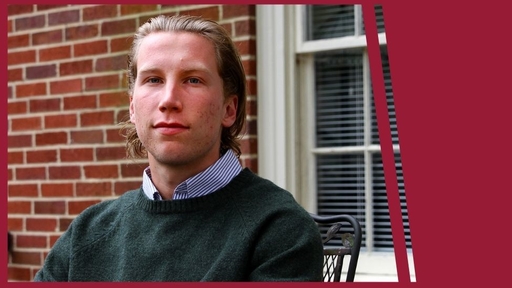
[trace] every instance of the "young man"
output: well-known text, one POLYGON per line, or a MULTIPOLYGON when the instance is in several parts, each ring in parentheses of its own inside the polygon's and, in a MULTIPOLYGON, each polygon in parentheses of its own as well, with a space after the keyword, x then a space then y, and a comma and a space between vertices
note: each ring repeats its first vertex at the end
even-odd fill
POLYGON ((196 17, 182 16, 173 17, 159 16, 141 26, 135 36, 129 58, 130 117, 125 128, 128 155, 132 157, 148 157, 149 167, 144 170, 142 188, 127 192, 116 200, 105 201, 89 208, 79 215, 56 243, 48 255, 42 268, 36 275, 35 281, 322 281, 322 243, 318 229, 308 214, 287 191, 241 167, 238 157, 240 153, 238 138, 245 124, 246 85, 244 71, 237 51, 225 30, 217 23, 196 17))

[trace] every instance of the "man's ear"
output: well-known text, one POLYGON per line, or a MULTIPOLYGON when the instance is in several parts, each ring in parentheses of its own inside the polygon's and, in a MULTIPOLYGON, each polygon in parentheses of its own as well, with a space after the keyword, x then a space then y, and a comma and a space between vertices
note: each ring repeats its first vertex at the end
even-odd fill
POLYGON ((238 96, 236 95, 232 95, 230 96, 229 96, 224 104, 225 113, 223 118, 222 121, 222 126, 228 128, 226 127, 231 127, 234 123, 236 119, 238 104, 238 96))

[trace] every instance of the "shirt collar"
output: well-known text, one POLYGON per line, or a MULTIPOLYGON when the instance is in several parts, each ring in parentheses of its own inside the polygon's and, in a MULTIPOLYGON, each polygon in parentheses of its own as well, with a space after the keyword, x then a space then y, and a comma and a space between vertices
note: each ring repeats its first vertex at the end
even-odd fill
MULTIPOLYGON (((229 149, 216 162, 203 171, 185 180, 177 186, 173 194, 173 200, 180 199, 185 199, 202 196, 212 193, 225 186, 242 170, 242 166, 233 151, 229 149)), ((151 171, 149 166, 143 171, 143 182, 142 187, 145 194, 150 200, 159 200, 159 194, 151 179, 151 171), (155 199, 155 192, 157 196, 155 199)))

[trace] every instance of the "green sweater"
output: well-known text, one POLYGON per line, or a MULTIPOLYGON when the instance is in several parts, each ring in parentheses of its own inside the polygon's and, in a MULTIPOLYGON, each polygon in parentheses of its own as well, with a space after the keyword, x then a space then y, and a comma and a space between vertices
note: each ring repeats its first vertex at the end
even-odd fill
POLYGON ((153 201, 148 199, 141 190, 128 191, 117 199, 102 202, 88 208, 76 218, 50 251, 41 270, 35 276, 35 281, 322 281, 322 244, 320 234, 316 225, 305 210, 294 200, 292 194, 245 169, 225 187, 211 194, 193 199, 166 201, 153 201))

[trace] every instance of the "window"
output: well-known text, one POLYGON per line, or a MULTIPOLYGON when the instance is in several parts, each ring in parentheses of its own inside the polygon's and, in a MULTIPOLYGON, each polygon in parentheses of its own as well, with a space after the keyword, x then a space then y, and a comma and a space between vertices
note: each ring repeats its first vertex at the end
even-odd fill
MULTIPOLYGON (((378 132, 373 99, 370 73, 361 6, 355 5, 256 5, 257 42, 258 174, 273 181, 291 192, 303 207, 310 212, 328 213, 351 213, 360 220, 364 230, 363 248, 358 263, 358 281, 397 281, 397 274, 378 132)), ((408 218, 398 142, 397 125, 394 113, 393 94, 387 53, 383 10, 376 6, 375 14, 381 51, 394 153, 398 186, 401 197, 402 212, 407 246, 411 248, 408 218)), ((412 249, 408 250, 407 259, 412 282, 415 278, 412 249)))
MULTIPOLYGON (((356 216, 364 228, 363 247, 369 251, 392 251, 393 244, 376 117, 374 108, 370 73, 361 7, 357 5, 310 5, 298 7, 297 12, 297 35, 296 47, 297 67, 299 73, 300 109, 306 118, 304 127, 310 127, 300 131, 301 141, 308 144, 303 146, 303 155, 307 155, 302 165, 310 166, 308 176, 303 178, 301 185, 316 193, 316 212, 324 215, 346 213, 356 216)), ((395 117, 389 64, 386 50, 384 24, 382 10, 377 6, 375 10, 380 41, 384 77, 395 157, 395 161, 401 200, 403 221, 405 230, 407 247, 411 248, 408 220, 400 158, 396 119, 395 117)))

